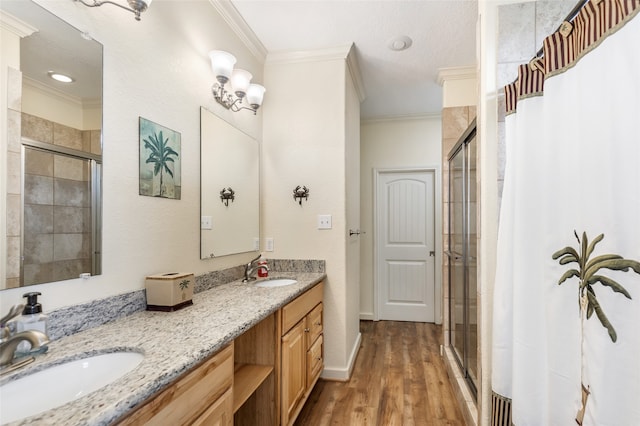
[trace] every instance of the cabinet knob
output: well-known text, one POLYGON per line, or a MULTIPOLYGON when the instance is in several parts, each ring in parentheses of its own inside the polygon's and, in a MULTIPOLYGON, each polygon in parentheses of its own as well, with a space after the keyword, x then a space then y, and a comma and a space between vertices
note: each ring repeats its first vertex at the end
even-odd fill
POLYGON ((318 362, 319 361, 323 359, 321 357, 317 357, 318 362))
POLYGON ((309 328, 305 328, 304 331, 306 333, 310 332, 310 329, 309 328))
POLYGON ((320 322, 315 323, 316 326, 320 326, 323 324, 320 322))

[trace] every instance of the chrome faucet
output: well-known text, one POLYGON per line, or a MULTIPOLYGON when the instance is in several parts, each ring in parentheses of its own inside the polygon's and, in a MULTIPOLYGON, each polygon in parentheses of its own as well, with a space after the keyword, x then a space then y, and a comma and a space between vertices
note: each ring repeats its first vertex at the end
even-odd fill
POLYGON ((252 281, 257 279, 254 275, 258 270, 263 269, 269 271, 268 265, 260 265, 256 263, 261 259, 261 254, 254 259, 245 265, 244 277, 243 282, 247 282, 252 281))
POLYGON ((1 343, 0 344, 0 369, 4 368, 11 365, 15 357, 15 353, 18 346, 22 341, 28 341, 31 345, 31 352, 36 351, 45 351, 49 342, 49 339, 47 335, 37 330, 27 330, 12 335, 1 343))

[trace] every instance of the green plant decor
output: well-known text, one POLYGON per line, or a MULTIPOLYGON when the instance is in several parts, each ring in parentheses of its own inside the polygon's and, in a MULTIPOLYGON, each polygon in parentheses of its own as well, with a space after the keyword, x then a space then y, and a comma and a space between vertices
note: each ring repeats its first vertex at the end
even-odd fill
POLYGON ((602 255, 589 259, 597 244, 604 239, 604 234, 599 234, 590 244, 585 232, 580 239, 575 231, 573 231, 579 246, 578 250, 568 246, 554 253, 552 257, 562 265, 577 263, 578 269, 573 268, 564 273, 558 283, 559 285, 573 277, 579 278, 579 302, 581 309, 585 303, 583 301, 586 295, 586 318, 589 319, 595 312, 602 325, 606 328, 612 341, 616 343, 617 337, 616 331, 605 314, 598 300, 593 286, 597 283, 609 288, 613 291, 622 294, 630 300, 631 296, 625 288, 611 278, 597 274, 601 269, 618 270, 626 272, 630 269, 640 275, 640 262, 624 258, 620 255, 610 254, 602 255))
POLYGON ((154 175, 158 175, 160 172, 160 197, 164 197, 163 175, 163 171, 166 171, 173 179, 174 175, 168 165, 169 162, 174 162, 172 156, 179 157, 178 153, 168 146, 168 138, 164 139, 162 131, 159 131, 159 133, 151 135, 148 139, 144 139, 144 147, 151 152, 146 161, 146 163, 154 163, 154 175))
MULTIPOLYGON (((581 315, 581 359, 584 360, 584 321, 590 319, 594 312, 603 326, 607 329, 609 336, 613 342, 617 342, 617 333, 605 313, 597 298, 594 285, 598 283, 605 287, 610 288, 613 292, 620 293, 629 299, 632 299, 629 293, 621 284, 610 278, 597 273, 604 269, 628 272, 631 268, 635 273, 640 274, 640 262, 634 260, 626 259, 619 255, 613 254, 600 255, 590 259, 595 249, 596 245, 604 239, 604 234, 598 235, 593 241, 589 242, 586 233, 582 233, 582 238, 574 231, 575 236, 578 242, 578 249, 568 246, 554 253, 552 258, 559 261, 561 265, 576 263, 578 267, 567 270, 558 281, 559 285, 574 277, 579 278, 578 297, 579 307, 581 315)), ((581 426, 584 415, 588 396, 590 392, 590 387, 584 385, 584 361, 582 363, 581 373, 582 397, 582 408, 577 412, 576 422, 581 426)))

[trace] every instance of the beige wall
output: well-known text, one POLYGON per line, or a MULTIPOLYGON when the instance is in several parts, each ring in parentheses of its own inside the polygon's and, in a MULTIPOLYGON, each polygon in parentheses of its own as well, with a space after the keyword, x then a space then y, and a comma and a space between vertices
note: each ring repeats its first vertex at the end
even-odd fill
MULTIPOLYGON (((441 116, 426 116, 421 118, 364 121, 361 125, 361 168, 360 172, 361 188, 360 210, 361 214, 361 229, 367 233, 361 236, 361 256, 360 319, 374 319, 374 292, 373 201, 373 169, 380 169, 424 167, 441 169, 441 116)), ((440 271, 438 271, 436 284, 438 297, 440 286, 440 271)), ((441 202, 438 197, 435 208, 438 215, 441 210, 441 202)), ((441 253, 437 252, 436 263, 438 270, 441 260, 441 253)))
MULTIPOLYGON (((206 106, 260 141, 262 130, 262 114, 230 113, 214 102, 209 89, 214 81, 207 52, 215 48, 231 51, 238 59, 238 65, 252 72, 256 81, 262 81, 262 66, 206 0, 189 2, 189 19, 179 2, 155 2, 138 23, 129 13, 108 5, 98 8, 86 8, 70 1, 44 0, 37 2, 77 27, 87 31, 104 46, 104 111, 103 274, 86 281, 77 279, 29 288, 43 293, 42 302, 46 311, 144 288, 144 276, 171 270, 192 271, 197 274, 239 264, 250 259, 252 254, 238 255, 203 261, 199 260, 199 180, 200 160, 199 137, 199 107, 206 106), (182 200, 171 200, 138 196, 138 116, 146 118, 180 132, 182 137, 182 200)), ((12 305, 21 301, 24 289, 0 291, 0 312, 6 312, 12 305)))
POLYGON ((346 379, 357 343, 358 318, 349 304, 358 302, 348 299, 358 285, 357 278, 346 266, 351 247, 347 242, 348 222, 347 190, 357 190, 357 184, 352 178, 347 182, 347 165, 352 166, 357 132, 353 130, 355 117, 359 117, 359 104, 354 102, 346 59, 349 49, 337 49, 332 51, 309 52, 304 54, 270 54, 265 65, 265 87, 277 95, 265 101, 262 167, 262 215, 263 237, 274 239, 274 252, 265 254, 273 258, 298 258, 325 259, 327 276, 324 295, 325 377, 346 379), (309 198, 300 205, 291 196, 297 185, 310 188, 309 198), (317 216, 321 214, 330 214, 332 218, 332 230, 317 230, 317 216))

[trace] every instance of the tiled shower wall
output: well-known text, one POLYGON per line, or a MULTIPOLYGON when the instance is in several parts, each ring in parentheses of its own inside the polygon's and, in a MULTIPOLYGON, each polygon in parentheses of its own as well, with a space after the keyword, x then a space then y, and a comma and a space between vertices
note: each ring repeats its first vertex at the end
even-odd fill
MULTIPOLYGON (((20 270, 21 244, 24 243, 24 284, 33 284, 77 277, 79 273, 91 271, 91 230, 89 171, 84 161, 31 149, 24 162, 24 222, 22 207, 23 190, 22 183, 23 167, 21 138, 23 137, 52 145, 54 150, 56 145, 96 154, 101 154, 100 130, 82 131, 21 112, 20 89, 13 89, 10 98, 8 115, 7 220, 7 273, 6 288, 20 287, 20 270)), ((9 87, 19 88, 21 76, 19 71, 12 70, 9 87)))

